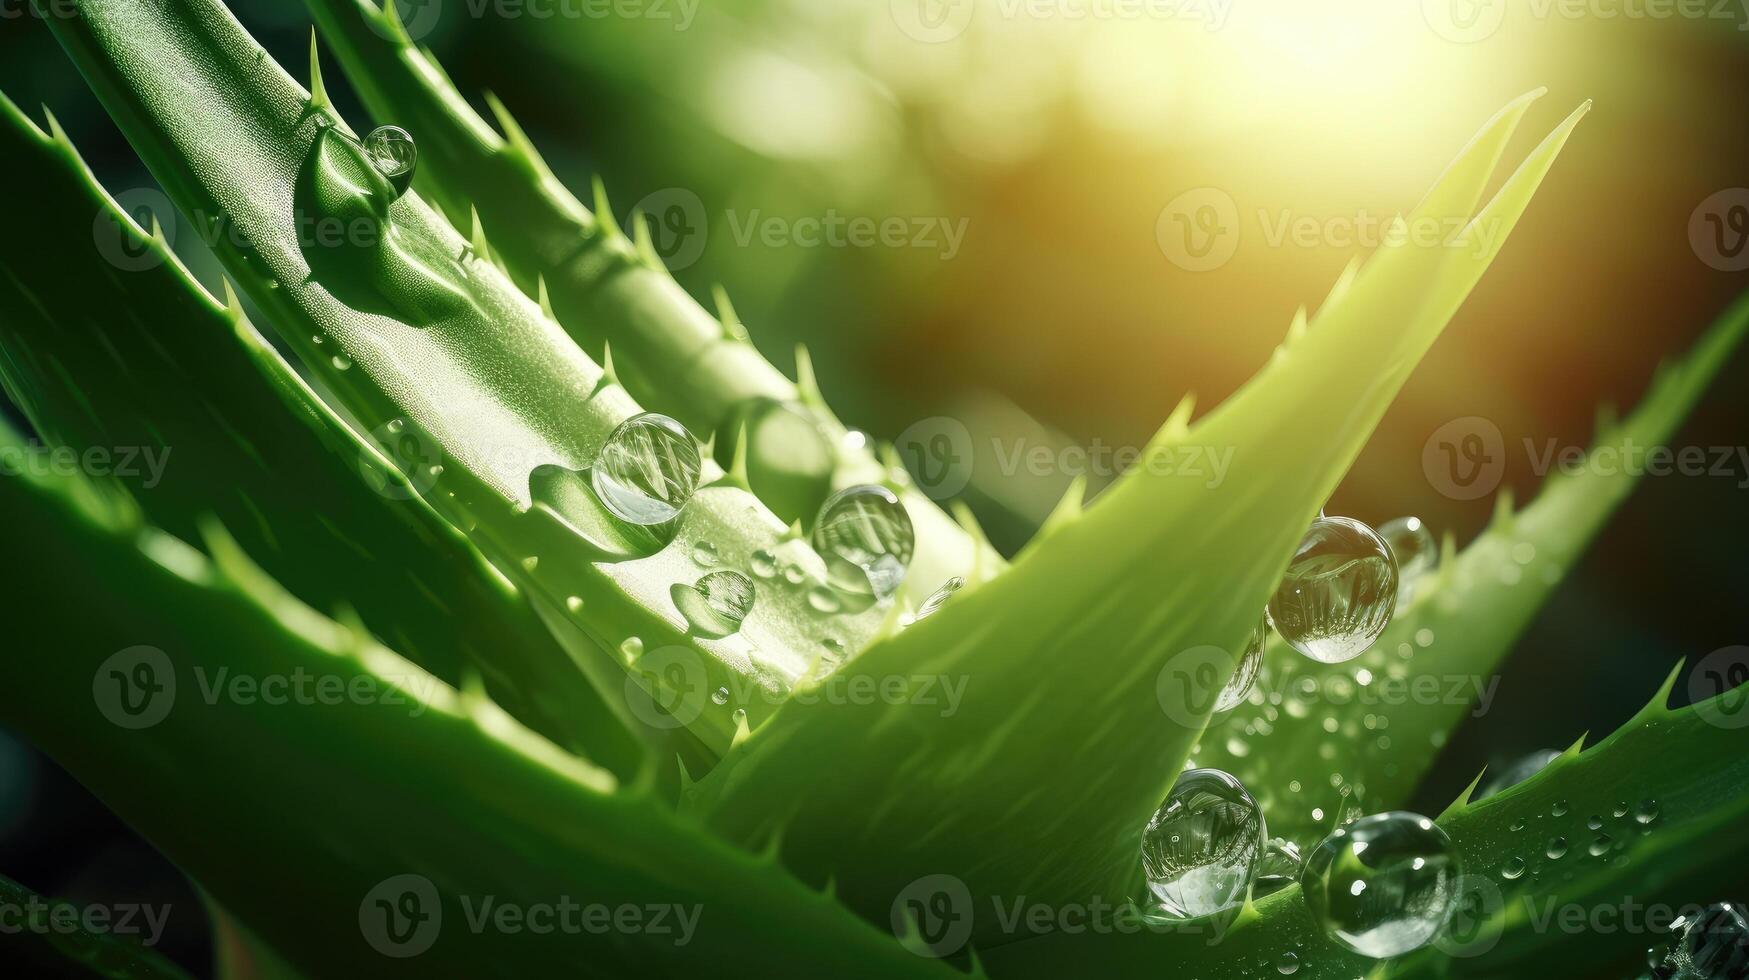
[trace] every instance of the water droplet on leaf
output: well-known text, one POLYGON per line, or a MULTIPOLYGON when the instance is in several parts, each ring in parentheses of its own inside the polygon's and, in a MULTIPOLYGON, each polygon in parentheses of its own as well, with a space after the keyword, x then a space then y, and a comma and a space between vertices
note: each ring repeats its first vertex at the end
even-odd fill
POLYGON ((1220 770, 1194 769, 1181 774, 1143 832, 1142 857, 1150 891, 1160 905, 1159 911, 1171 919, 1186 920, 1210 915, 1242 905, 1266 836, 1262 810, 1237 779, 1220 770))
POLYGON ((916 612, 913 621, 920 620, 934 613, 947 603, 952 596, 964 586, 965 582, 964 578, 960 576, 952 576, 926 598, 916 612))
POLYGON ((659 525, 675 517, 697 488, 702 466, 696 442, 679 422, 657 413, 644 413, 625 420, 611 433, 591 468, 592 487, 611 514, 629 523, 644 526, 659 525))
POLYGON ((1435 568, 1438 557, 1438 546, 1431 533, 1419 518, 1411 516, 1394 519, 1378 528, 1378 534, 1387 544, 1397 564, 1399 582, 1396 609, 1401 610, 1411 602, 1416 580, 1435 568))
POLYGON ((894 493, 877 485, 858 485, 839 491, 822 504, 813 534, 814 547, 826 561, 830 583, 842 591, 884 599, 890 596, 902 581, 914 550, 914 532, 910 517, 894 493))
POLYGON ((746 576, 733 570, 722 570, 703 575, 693 587, 678 582, 670 589, 670 595, 692 631, 708 638, 718 638, 738 631, 754 605, 756 594, 754 583, 746 576))
POLYGON ((1253 884, 1253 896, 1261 898, 1297 881, 1303 866, 1303 858, 1297 846, 1291 841, 1278 837, 1270 839, 1256 866, 1253 884))
POLYGON ((1288 643, 1303 654, 1322 663, 1339 663, 1358 657, 1380 636, 1395 609, 1398 580, 1396 565, 1386 544, 1370 527, 1349 518, 1321 518, 1308 530, 1268 605, 1269 621, 1288 643))
POLYGON ((1309 911, 1331 939, 1353 951, 1378 959, 1394 957, 1428 944, 1444 926, 1457 900, 1459 864, 1454 847, 1444 832, 1423 816, 1405 812, 1390 812, 1365 817, 1331 834, 1309 856, 1300 880, 1309 911))
POLYGON ((1266 619, 1261 619, 1248 640, 1247 645, 1232 674, 1218 696, 1212 712, 1218 713, 1228 711, 1242 703, 1250 692, 1260 671, 1268 628, 1266 619))
POLYGON ((406 130, 396 126, 382 126, 370 132, 364 140, 365 151, 371 163, 393 187, 397 195, 405 193, 413 180, 417 159, 417 150, 413 137, 406 130))

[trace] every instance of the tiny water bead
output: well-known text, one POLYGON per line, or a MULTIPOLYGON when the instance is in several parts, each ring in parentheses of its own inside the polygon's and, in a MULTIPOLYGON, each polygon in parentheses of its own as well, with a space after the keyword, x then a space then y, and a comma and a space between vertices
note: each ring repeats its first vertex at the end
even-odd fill
POLYGON ((753 582, 741 573, 731 570, 721 570, 706 574, 691 586, 678 582, 670 588, 670 598, 687 623, 690 632, 709 639, 725 637, 738 631, 754 605, 756 592, 753 582))
POLYGON ((835 493, 821 506, 812 538, 816 549, 827 564, 829 583, 842 591, 884 599, 892 595, 902 582, 914 551, 914 532, 911 519, 896 495, 882 486, 858 484, 835 493))
POLYGON ((1220 770, 1195 769, 1183 772, 1144 830, 1141 851, 1149 889, 1165 917, 1186 920, 1212 915, 1242 904, 1265 840, 1265 824, 1261 809, 1239 780, 1220 770))
POLYGON ((1564 836, 1556 836, 1549 841, 1545 853, 1550 860, 1558 860, 1565 856, 1570 845, 1564 836))
POLYGON ((1599 834, 1591 843, 1588 848, 1588 853, 1594 857, 1598 857, 1602 856, 1608 852, 1612 843, 1612 838, 1607 834, 1599 834))
POLYGON ((725 687, 719 687, 712 693, 711 698, 713 702, 718 705, 726 705, 729 699, 729 690, 725 687))
POLYGON ((936 612, 950 600, 965 584, 964 578, 960 576, 952 576, 926 598, 916 612, 912 622, 920 620, 936 612))
POLYGON ((1277 837, 1269 840, 1264 852, 1257 864, 1252 886, 1254 898, 1261 898, 1297 881, 1303 866, 1303 858, 1296 844, 1283 838, 1277 837))
POLYGON ((1394 519, 1384 524, 1377 530, 1388 546, 1397 564, 1399 584, 1397 608, 1401 609, 1410 603, 1416 579, 1435 568, 1438 557, 1438 547, 1431 533, 1419 518, 1411 516, 1394 519))
POLYGON ((1659 805, 1656 800, 1648 799, 1641 803, 1634 813, 1634 821, 1643 826, 1653 823, 1659 815, 1659 805))
POLYGON ((719 563, 720 555, 715 545, 708 541, 700 540, 694 544, 692 552, 693 559, 699 566, 710 567, 719 563))
POLYGON ((1570 811, 1569 802, 1563 799, 1555 803, 1551 811, 1552 816, 1557 817, 1563 817, 1570 811))
POLYGON ((775 555, 768 549, 758 549, 749 556, 749 567, 756 577, 769 579, 774 576, 777 570, 777 563, 775 555))
POLYGON ((609 436, 590 469, 592 486, 600 500, 615 517, 632 524, 647 526, 662 524, 674 518, 697 489, 702 465, 696 441, 679 422, 657 413, 645 413, 626 419, 609 436))
POLYGON ((1248 641, 1244 652, 1225 686, 1220 693, 1213 708, 1214 713, 1229 711, 1242 703, 1249 694, 1260 672, 1268 629, 1266 620, 1261 619, 1248 641))
POLYGON ((1426 945, 1442 930, 1456 903, 1460 865, 1450 838, 1427 817, 1400 811, 1367 816, 1330 834, 1309 856, 1300 879, 1309 912, 1331 939, 1356 953, 1379 959, 1394 957, 1426 945))
POLYGON ((379 127, 371 131, 364 140, 365 151, 372 165, 387 179, 398 195, 406 192, 413 180, 417 159, 417 151, 414 139, 406 130, 396 126, 389 125, 379 127))
POLYGON ((1501 870, 1502 877, 1507 880, 1515 880, 1521 877, 1526 869, 1526 863, 1522 857, 1514 856, 1508 860, 1501 870))
POLYGON ((1398 585, 1398 572, 1388 545, 1369 527, 1350 518, 1319 518, 1307 531, 1267 607, 1269 622, 1295 650, 1322 663, 1341 663, 1359 656, 1378 639, 1394 612, 1398 585))
POLYGON ((1289 951, 1281 954, 1277 961, 1276 969, 1281 975, 1291 975, 1297 972, 1299 968, 1299 958, 1295 952, 1289 951))

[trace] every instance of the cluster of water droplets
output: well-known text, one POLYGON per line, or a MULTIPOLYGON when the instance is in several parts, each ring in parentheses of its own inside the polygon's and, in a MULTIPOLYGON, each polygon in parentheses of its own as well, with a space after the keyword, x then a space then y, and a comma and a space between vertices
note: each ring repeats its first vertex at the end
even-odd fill
MULTIPOLYGON (((1559 871, 1562 882, 1577 876, 1577 862, 1592 858, 1618 867, 1628 862, 1627 850, 1634 836, 1650 835, 1662 812, 1658 801, 1648 797, 1633 805, 1624 799, 1585 817, 1583 834, 1568 817, 1573 813, 1569 800, 1556 800, 1546 815, 1538 814, 1514 819, 1507 828, 1519 840, 1497 870, 1501 880, 1512 882, 1527 878, 1531 884, 1559 871), (1577 861, 1566 861, 1572 855, 1577 861)), ((1563 754, 1549 748, 1532 752, 1505 766, 1500 774, 1473 797, 1478 801, 1506 790, 1536 775, 1563 754)))
MULTIPOLYGON (((1331 940, 1357 953, 1379 959, 1398 956, 1431 943, 1446 926, 1458 899, 1459 860, 1450 839, 1429 819, 1409 812, 1388 812, 1352 819, 1324 838, 1302 862, 1298 845, 1282 838, 1269 838, 1262 809, 1238 779, 1217 769, 1194 769, 1183 772, 1144 829, 1140 851, 1155 916, 1174 922, 1210 918, 1220 921, 1236 914, 1248 895, 1262 897, 1298 881, 1309 914, 1331 940)), ((1276 965, 1280 973, 1291 974, 1299 968, 1299 955, 1289 950, 1276 965)))

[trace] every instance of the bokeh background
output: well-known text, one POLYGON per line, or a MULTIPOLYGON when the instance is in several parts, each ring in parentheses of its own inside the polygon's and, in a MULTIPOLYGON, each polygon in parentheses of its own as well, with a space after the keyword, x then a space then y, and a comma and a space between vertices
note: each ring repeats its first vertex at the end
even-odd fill
MULTIPOLYGON (((1633 406, 1661 358, 1684 350, 1749 280, 1749 1, 1584 0, 622 0, 618 6, 586 0, 428 0, 401 4, 407 22, 472 97, 490 88, 511 107, 559 175, 581 194, 599 173, 623 222, 636 205, 654 215, 657 246, 696 297, 723 283, 765 354, 786 369, 805 342, 833 406, 846 421, 887 439, 928 416, 960 419, 981 446, 1018 437, 1070 445, 1140 446, 1186 391, 1212 407, 1264 363, 1301 303, 1315 307, 1348 261, 1377 243, 1364 230, 1409 209, 1482 121, 1515 95, 1545 85, 1507 166, 1580 101, 1596 101, 1502 256, 1415 375, 1327 509, 1375 523, 1411 513, 1465 541, 1484 525, 1491 502, 1449 500, 1422 473, 1422 446, 1443 422, 1470 415, 1493 420, 1509 446, 1505 484, 1526 500, 1540 483, 1523 444, 1587 445, 1597 405, 1633 406), (1211 187, 1233 203, 1232 256, 1216 268, 1192 272, 1171 245, 1173 201, 1211 187), (793 235, 797 218, 903 220, 930 239, 898 247, 812 244, 793 235), (1274 233, 1284 218, 1325 228, 1310 245, 1274 233)), ((1492 709, 1453 738, 1420 803, 1435 813, 1485 765, 1615 727, 1646 699, 1673 661, 1749 640, 1749 468, 1728 476, 1647 478, 1513 653, 1492 709)), ((177 901, 180 910, 164 948, 198 975, 208 972, 208 940, 183 879, 59 770, 22 743, 0 735, 0 871, 42 892, 89 901, 177 901)), ((0 1, 0 87, 22 105, 50 105, 112 193, 154 186, 39 20, 0 1)), ((1009 551, 1024 541, 1070 479, 1004 473, 981 457, 966 494, 994 540, 1009 551)), ((1680 445, 1749 445, 1749 357, 1739 353, 1681 435, 1680 445)), ((239 18, 299 78, 307 65, 308 17, 287 0, 232 0, 239 18)), ((368 119, 330 61, 328 86, 355 128, 396 121, 368 119)), ((192 233, 177 240, 188 264, 216 290, 218 269, 192 233)))

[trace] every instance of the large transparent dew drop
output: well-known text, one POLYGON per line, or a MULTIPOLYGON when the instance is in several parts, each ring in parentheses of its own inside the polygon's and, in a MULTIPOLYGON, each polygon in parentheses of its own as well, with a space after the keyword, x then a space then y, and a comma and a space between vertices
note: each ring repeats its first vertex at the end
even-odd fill
POLYGON ((1317 519, 1306 533, 1267 609, 1270 623, 1294 649, 1321 663, 1341 663, 1360 656, 1382 633, 1394 612, 1398 585, 1397 567, 1388 546, 1370 527, 1352 519, 1337 517, 1317 519))
POLYGON ((1267 620, 1261 619, 1249 640, 1245 650, 1228 681, 1217 698, 1213 711, 1217 713, 1228 711, 1242 703, 1249 694, 1260 672, 1268 629, 1267 620))
POLYGON ((644 526, 658 525, 674 518, 697 489, 701 470, 700 454, 695 440, 679 422, 658 413, 644 413, 624 420, 608 438, 591 468, 591 481, 596 494, 613 515, 629 523, 644 526))
POLYGON ((892 595, 902 582, 914 550, 914 531, 909 515, 894 493, 878 485, 857 485, 834 493, 821 507, 813 534, 813 544, 826 563, 831 586, 846 592, 884 599, 892 595))
POLYGON ((734 570, 722 570, 703 575, 694 587, 676 583, 669 592, 677 608, 687 621, 692 632, 710 638, 719 638, 738 631, 753 607, 756 595, 754 583, 746 576, 734 570))
POLYGON ((1180 775, 1168 796, 1145 827, 1142 844, 1142 859, 1150 891, 1166 918, 1185 920, 1212 915, 1242 904, 1265 840, 1265 823, 1260 807, 1239 781, 1223 771, 1197 768, 1180 775))
POLYGON ((1379 959, 1395 957, 1426 945, 1444 928, 1458 897, 1459 862, 1450 839, 1428 818, 1408 812, 1389 812, 1365 817, 1332 833, 1309 855, 1300 879, 1305 900, 1313 918, 1333 941, 1357 953, 1379 959))
POLYGON ((1435 569, 1438 558, 1438 546, 1425 524, 1419 518, 1411 516, 1392 520, 1379 527, 1378 534, 1388 545, 1397 565, 1399 582, 1396 607, 1399 611, 1411 603, 1418 579, 1435 569))
POLYGON ((386 125, 377 128, 369 133, 363 142, 366 154, 371 163, 393 187, 397 195, 404 194, 410 186, 413 179, 417 161, 417 150, 413 137, 406 130, 396 126, 386 125))

